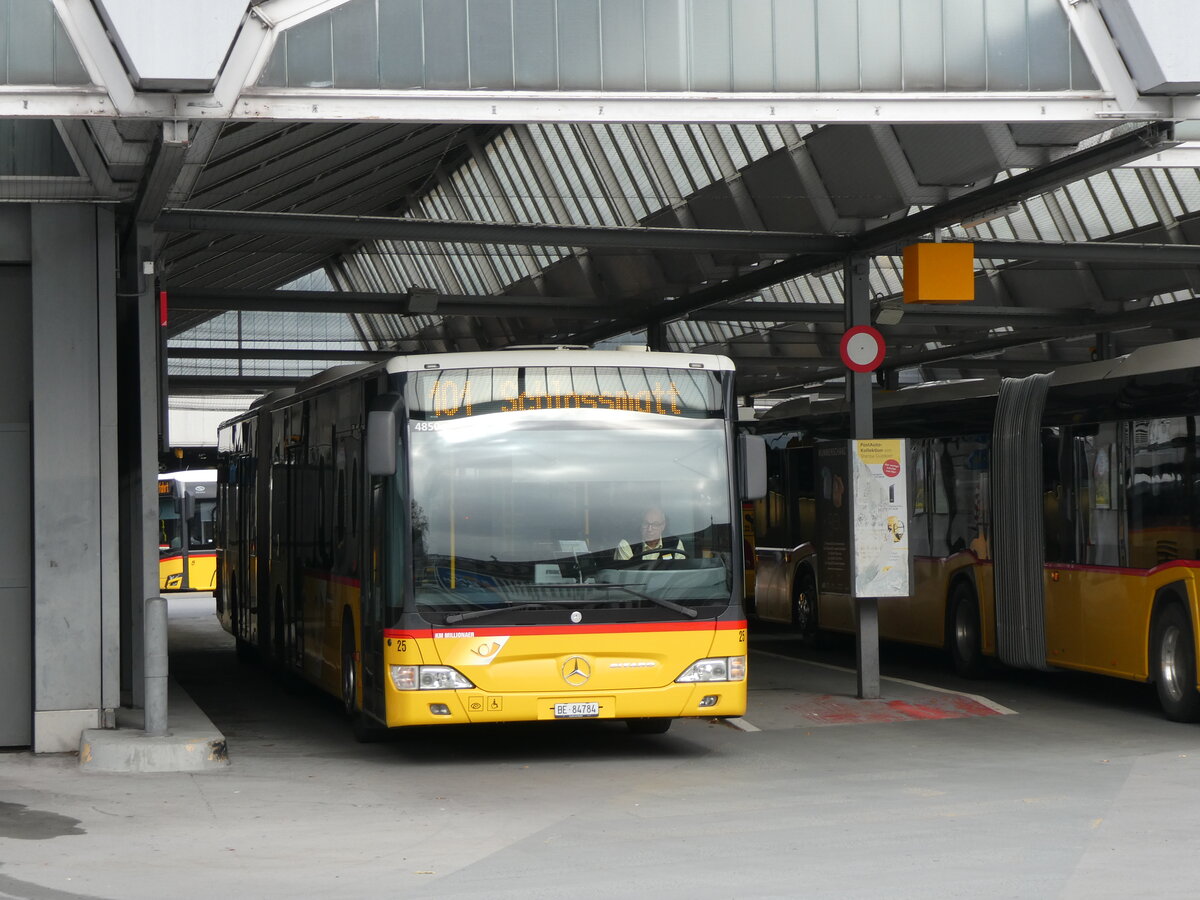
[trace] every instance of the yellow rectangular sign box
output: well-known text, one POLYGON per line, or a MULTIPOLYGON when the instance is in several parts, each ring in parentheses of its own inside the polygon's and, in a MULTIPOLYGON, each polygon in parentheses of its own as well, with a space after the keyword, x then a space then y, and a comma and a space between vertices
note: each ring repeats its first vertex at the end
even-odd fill
POLYGON ((974 243, 919 243, 904 247, 903 253, 904 275, 903 299, 905 303, 947 303, 974 301, 974 243))

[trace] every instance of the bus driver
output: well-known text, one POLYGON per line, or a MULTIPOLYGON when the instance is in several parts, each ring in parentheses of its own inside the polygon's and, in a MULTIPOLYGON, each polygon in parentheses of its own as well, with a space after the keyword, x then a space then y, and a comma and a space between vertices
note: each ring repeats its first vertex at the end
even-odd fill
POLYGON ((641 528, 641 541, 634 548, 623 538, 614 551, 614 558, 620 560, 681 559, 686 557, 682 541, 676 537, 664 537, 667 521, 664 511, 656 507, 650 507, 643 513, 641 528))

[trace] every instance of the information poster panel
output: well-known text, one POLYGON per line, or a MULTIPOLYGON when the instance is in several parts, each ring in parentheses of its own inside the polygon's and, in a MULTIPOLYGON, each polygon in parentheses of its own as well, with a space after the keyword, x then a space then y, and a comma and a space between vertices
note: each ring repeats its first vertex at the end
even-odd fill
POLYGON ((818 549, 822 591, 839 594, 851 594, 851 572, 852 547, 851 543, 849 445, 846 440, 816 443, 817 520, 821 525, 815 540, 818 549))
POLYGON ((909 517, 907 487, 909 479, 905 441, 898 439, 850 441, 852 471, 854 572, 853 577, 853 596, 858 597, 905 597, 911 594, 911 557, 908 530, 909 517))

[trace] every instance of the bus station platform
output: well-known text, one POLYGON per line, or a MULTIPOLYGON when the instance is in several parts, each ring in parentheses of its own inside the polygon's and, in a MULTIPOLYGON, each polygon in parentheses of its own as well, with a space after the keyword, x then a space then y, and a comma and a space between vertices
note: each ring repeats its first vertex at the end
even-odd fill
POLYGON ((168 733, 161 735, 149 735, 145 733, 143 711, 139 709, 121 709, 117 711, 117 727, 113 729, 89 729, 82 734, 79 755, 80 770, 99 772, 195 772, 224 767, 229 764, 225 737, 180 685, 170 678, 168 688, 168 733))

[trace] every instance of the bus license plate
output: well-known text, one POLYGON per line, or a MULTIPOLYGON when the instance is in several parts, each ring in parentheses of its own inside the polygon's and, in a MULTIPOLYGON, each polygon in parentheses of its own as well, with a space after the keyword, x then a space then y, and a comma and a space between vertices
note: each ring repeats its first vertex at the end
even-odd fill
POLYGON ((599 716, 599 702, 575 702, 573 703, 555 703, 554 708, 554 718, 574 718, 595 717, 599 716))

